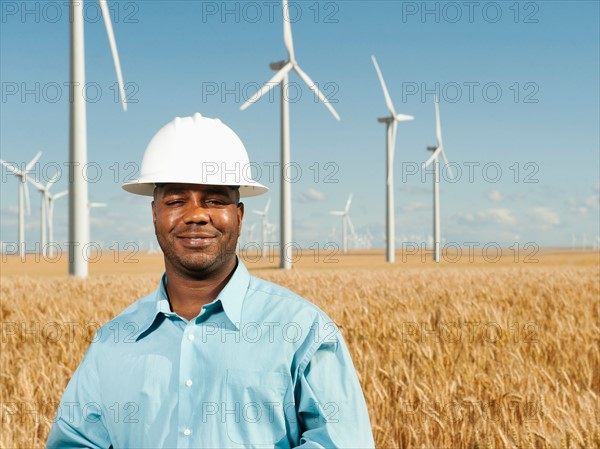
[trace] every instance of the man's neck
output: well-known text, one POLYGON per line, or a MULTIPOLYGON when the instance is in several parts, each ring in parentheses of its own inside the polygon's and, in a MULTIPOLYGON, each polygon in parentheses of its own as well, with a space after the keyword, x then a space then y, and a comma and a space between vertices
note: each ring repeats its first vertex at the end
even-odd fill
POLYGON ((184 276, 172 269, 166 268, 167 285, 166 286, 168 297, 172 311, 185 319, 190 320, 198 316, 203 306, 214 301, 233 275, 237 266, 237 259, 231 270, 219 276, 214 276, 202 280, 194 279, 184 276))

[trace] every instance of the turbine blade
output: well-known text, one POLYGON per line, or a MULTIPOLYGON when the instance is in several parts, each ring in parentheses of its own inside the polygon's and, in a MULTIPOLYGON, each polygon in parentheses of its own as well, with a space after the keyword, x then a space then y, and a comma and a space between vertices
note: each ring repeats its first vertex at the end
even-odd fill
POLYGON ((48 182, 46 185, 45 190, 48 191, 53 184, 59 179, 59 175, 57 172, 48 182))
POLYGON ((399 122, 404 121, 410 121, 414 120, 414 116, 403 114, 398 114, 394 117, 395 119, 395 120, 399 122))
POLYGON ((41 156, 42 152, 40 150, 34 157, 27 165, 25 168, 24 172, 26 173, 30 171, 41 156))
POLYGON ((22 176, 22 172, 17 168, 15 164, 11 163, 8 163, 3 160, 0 160, 0 163, 6 167, 9 171, 18 176, 22 176))
POLYGON ((104 21, 105 26, 114 63, 118 82, 122 105, 124 111, 127 111, 127 103, 124 86, 120 62, 115 39, 109 11, 106 0, 98 0, 104 21))
POLYGON ((267 202, 266 206, 264 210, 264 215, 266 216, 268 212, 271 202, 271 198, 269 198, 267 202))
POLYGON ((240 110, 244 110, 252 104, 259 100, 262 96, 273 88, 283 80, 284 76, 293 68, 293 63, 289 62, 278 72, 251 98, 244 103, 240 108, 240 110))
POLYGON ((372 60, 378 75, 384 94, 386 103, 390 111, 394 117, 397 115, 396 113, 391 99, 385 82, 382 74, 379 67, 376 59, 374 55, 372 55, 372 60))
POLYGON ((288 4, 287 0, 283 0, 282 3, 283 20, 284 32, 284 41, 289 57, 289 61, 295 62, 295 58, 294 51, 293 42, 288 4))
POLYGON ((444 160, 446 167, 447 165, 448 172, 451 178, 454 179, 454 177, 452 169, 445 154, 445 152, 442 147, 441 153, 444 160))
POLYGON ((351 234, 353 235, 355 234, 355 230, 352 222, 348 214, 347 216, 346 214, 345 218, 347 221, 350 228, 351 234))
POLYGON ((439 154, 443 149, 443 147, 438 147, 433 153, 431 157, 423 164, 423 168, 425 168, 431 164, 434 160, 436 160, 439 154))
POLYGON ((436 94, 435 101, 436 123, 436 135, 438 143, 438 147, 442 147, 443 146, 441 130, 440 116, 439 109, 439 100, 436 94))
POLYGON ((105 203, 96 202, 92 202, 88 204, 89 209, 90 208, 94 208, 107 207, 107 204, 105 203))
POLYGON ((28 185, 26 181, 26 175, 23 175, 23 186, 25 199, 26 211, 27 215, 31 215, 31 209, 28 185))
POLYGON ((28 178, 25 179, 28 181, 36 187, 39 191, 43 192, 47 190, 47 187, 44 187, 41 183, 34 179, 28 178))
POLYGON ((299 76, 318 97, 325 105, 336 119, 339 121, 340 117, 324 94, 318 89, 316 85, 308 75, 297 65, 294 65, 294 69, 299 76))
POLYGON ((68 190, 66 190, 61 192, 60 192, 56 194, 53 196, 52 197, 53 200, 56 200, 69 194, 68 190))
POLYGON ((265 215, 263 211, 253 210, 252 212, 260 216, 264 216, 265 215))
POLYGON ((352 200, 352 194, 351 192, 347 201, 345 209, 345 213, 348 213, 352 200))
POLYGON ((345 211, 331 211, 330 213, 333 215, 339 216, 343 216, 345 215, 345 211))

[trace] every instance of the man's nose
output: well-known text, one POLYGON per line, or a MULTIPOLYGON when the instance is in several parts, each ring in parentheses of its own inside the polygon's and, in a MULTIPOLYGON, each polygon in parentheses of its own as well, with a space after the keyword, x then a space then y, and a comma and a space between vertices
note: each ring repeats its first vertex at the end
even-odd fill
POLYGON ((189 223, 206 223, 210 221, 209 209, 203 206, 201 202, 197 201, 191 201, 187 207, 183 218, 184 222, 189 223))

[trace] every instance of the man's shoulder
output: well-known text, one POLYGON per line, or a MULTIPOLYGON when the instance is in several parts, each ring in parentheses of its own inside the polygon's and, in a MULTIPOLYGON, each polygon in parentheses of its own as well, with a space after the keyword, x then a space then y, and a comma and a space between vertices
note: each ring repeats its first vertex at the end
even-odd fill
POLYGON ((156 316, 156 297, 158 290, 157 289, 136 300, 121 312, 103 325, 99 329, 95 338, 96 342, 100 343, 110 338, 113 334, 130 332, 132 335, 136 333, 138 329, 146 324, 156 316))
POLYGON ((312 302, 283 286, 273 282, 251 275, 250 278, 250 282, 248 288, 249 292, 269 300, 283 301, 287 303, 287 305, 293 304, 318 309, 312 302))
POLYGON ((249 298, 251 302, 260 302, 264 305, 268 304, 270 310, 277 309, 285 315, 296 317, 304 316, 310 321, 318 320, 331 321, 325 312, 319 308, 316 304, 283 286, 254 276, 250 276, 250 282, 248 288, 249 298))

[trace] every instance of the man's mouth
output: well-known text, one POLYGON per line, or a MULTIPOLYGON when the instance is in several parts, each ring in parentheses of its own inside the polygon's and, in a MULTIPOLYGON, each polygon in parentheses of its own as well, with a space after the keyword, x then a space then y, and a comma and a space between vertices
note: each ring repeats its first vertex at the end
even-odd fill
POLYGON ((185 246, 196 247, 200 247, 208 245, 216 238, 216 235, 208 233, 191 233, 187 234, 183 234, 178 236, 178 240, 179 238, 185 246))

